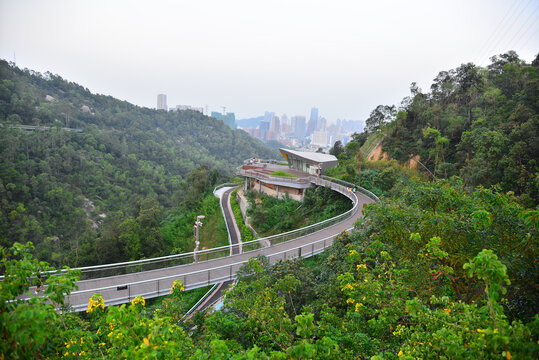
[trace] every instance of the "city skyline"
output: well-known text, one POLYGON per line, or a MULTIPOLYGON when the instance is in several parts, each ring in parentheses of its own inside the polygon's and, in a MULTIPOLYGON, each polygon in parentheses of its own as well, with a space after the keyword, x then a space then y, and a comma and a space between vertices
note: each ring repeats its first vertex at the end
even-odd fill
POLYGON ((408 94, 412 81, 427 92, 438 72, 456 68, 467 61, 487 67, 490 57, 514 49, 524 61, 531 62, 539 49, 539 24, 536 20, 539 3, 528 0, 515 1, 493 0, 434 2, 423 0, 396 2, 385 0, 375 2, 338 0, 334 2, 297 0, 293 1, 255 2, 245 0, 181 2, 158 0, 150 6, 144 1, 81 1, 53 0, 45 2, 0 0, 0 58, 16 62, 18 66, 44 73, 48 71, 88 88, 91 92, 112 96, 140 106, 155 108, 155 93, 167 94, 169 104, 183 104, 218 111, 224 106, 235 111, 237 119, 255 117, 268 108, 280 113, 309 115, 309 108, 315 104, 330 124, 338 118, 365 120, 376 105, 397 105, 408 94))

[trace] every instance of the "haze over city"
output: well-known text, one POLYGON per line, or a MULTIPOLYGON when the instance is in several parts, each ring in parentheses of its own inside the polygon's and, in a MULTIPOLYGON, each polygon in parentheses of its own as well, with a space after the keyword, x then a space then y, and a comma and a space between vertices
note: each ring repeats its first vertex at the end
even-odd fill
POLYGON ((143 106, 156 108, 156 94, 167 94, 169 106, 184 104, 220 111, 222 106, 235 113, 237 119, 259 116, 268 110, 280 114, 308 116, 313 106, 331 123, 339 119, 365 120, 373 108, 380 104, 398 104, 409 91, 410 83, 417 82, 420 88, 428 90, 432 80, 441 69, 449 70, 469 61, 486 67, 490 56, 514 50, 528 63, 534 58, 539 44, 538 2, 534 1, 410 1, 404 2, 382 1, 274 1, 270 2, 248 1, 155 1, 150 3, 139 1, 16 1, 0 0, 0 58, 15 62, 19 67, 44 72, 49 71, 89 88, 93 92, 109 95, 143 106))

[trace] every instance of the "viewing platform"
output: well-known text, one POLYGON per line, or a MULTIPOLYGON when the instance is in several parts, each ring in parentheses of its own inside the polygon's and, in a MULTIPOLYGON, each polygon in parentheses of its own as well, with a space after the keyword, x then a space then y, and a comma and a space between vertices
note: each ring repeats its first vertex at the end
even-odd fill
POLYGON ((237 174, 245 178, 244 191, 254 190, 278 198, 287 195, 294 200, 303 201, 305 190, 314 185, 310 179, 313 176, 321 176, 325 170, 337 165, 337 160, 335 156, 321 153, 305 152, 284 149, 280 149, 282 155, 287 160, 287 164, 281 164, 274 161, 265 161, 254 159, 249 159, 242 166, 237 169, 237 174))

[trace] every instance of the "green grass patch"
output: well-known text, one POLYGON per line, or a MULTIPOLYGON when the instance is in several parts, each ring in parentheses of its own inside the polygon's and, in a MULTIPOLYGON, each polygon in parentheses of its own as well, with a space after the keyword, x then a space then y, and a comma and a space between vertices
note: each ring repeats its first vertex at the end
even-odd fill
POLYGON ((272 176, 279 176, 283 177, 298 178, 294 175, 281 170, 278 170, 280 171, 276 171, 269 174, 272 176))
POLYGON ((241 241, 244 242, 250 241, 255 239, 251 232, 250 228, 245 225, 241 212, 241 210, 237 202, 236 195, 237 197, 238 188, 232 192, 231 199, 230 201, 233 214, 237 225, 240 230, 241 236, 241 241))
POLYGON ((383 132, 378 132, 369 136, 367 140, 365 142, 360 148, 361 152, 365 157, 368 156, 378 143, 385 135, 385 133, 383 132))
MULTIPOLYGON (((220 209, 219 204, 219 210, 214 212, 210 215, 206 216, 206 218, 202 220, 203 225, 200 229, 199 235, 200 241, 200 249, 211 248, 229 245, 228 238, 228 234, 224 218, 220 209)), ((220 199, 215 198, 218 204, 219 200, 220 199)))
MULTIPOLYGON (((182 300, 183 304, 183 308, 187 311, 192 307, 211 289, 213 285, 203 287, 184 291, 182 300)), ((149 299, 146 299, 146 307, 153 306, 159 307, 165 299, 166 299, 170 296, 168 295, 164 296, 149 299)))

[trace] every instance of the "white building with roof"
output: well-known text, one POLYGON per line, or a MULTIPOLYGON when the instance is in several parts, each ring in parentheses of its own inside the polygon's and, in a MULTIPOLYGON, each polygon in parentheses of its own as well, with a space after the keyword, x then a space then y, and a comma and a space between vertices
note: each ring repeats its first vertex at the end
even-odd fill
POLYGON ((291 150, 280 148, 279 150, 288 163, 289 168, 315 175, 317 174, 317 170, 320 169, 321 173, 323 174, 325 170, 333 167, 337 165, 338 161, 335 156, 327 154, 315 152, 308 152, 291 150))

